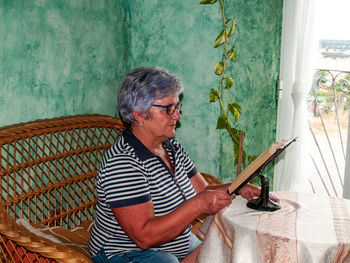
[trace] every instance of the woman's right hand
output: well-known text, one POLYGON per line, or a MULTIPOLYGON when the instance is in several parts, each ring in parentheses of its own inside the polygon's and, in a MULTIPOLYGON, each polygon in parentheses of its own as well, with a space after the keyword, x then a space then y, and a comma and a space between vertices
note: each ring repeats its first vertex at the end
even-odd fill
POLYGON ((196 198, 198 198, 199 207, 202 211, 202 214, 214 214, 220 210, 221 209, 231 204, 232 200, 232 199, 236 198, 234 194, 230 196, 228 193, 222 191, 210 190, 204 190, 196 195, 196 198))

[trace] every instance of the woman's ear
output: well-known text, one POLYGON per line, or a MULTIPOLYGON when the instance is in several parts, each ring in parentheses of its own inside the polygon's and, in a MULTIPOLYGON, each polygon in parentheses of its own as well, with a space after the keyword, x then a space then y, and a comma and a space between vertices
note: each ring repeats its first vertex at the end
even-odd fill
POLYGON ((133 110, 132 115, 137 123, 143 123, 143 122, 145 118, 144 119, 144 114, 140 114, 139 112, 134 112, 133 110))

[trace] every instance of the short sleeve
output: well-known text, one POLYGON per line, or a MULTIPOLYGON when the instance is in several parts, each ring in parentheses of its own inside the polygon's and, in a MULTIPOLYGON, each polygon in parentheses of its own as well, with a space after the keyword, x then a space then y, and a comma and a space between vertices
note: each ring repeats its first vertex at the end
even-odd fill
POLYGON ((177 161, 180 161, 184 167, 185 170, 189 178, 193 177, 198 171, 196 167, 192 161, 191 160, 187 152, 186 151, 178 141, 174 138, 172 138, 171 141, 175 148, 177 153, 176 152, 177 157, 177 161))
POLYGON ((143 203, 149 201, 151 198, 147 177, 142 168, 142 166, 139 162, 129 155, 120 154, 110 159, 105 163, 103 168, 99 172, 100 181, 105 196, 106 202, 112 208, 118 208, 143 203))

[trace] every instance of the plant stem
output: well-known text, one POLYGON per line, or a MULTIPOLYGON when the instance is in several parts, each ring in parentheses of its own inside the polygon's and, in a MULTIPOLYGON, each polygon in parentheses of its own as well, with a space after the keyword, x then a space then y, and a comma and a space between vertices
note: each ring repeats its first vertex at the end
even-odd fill
POLYGON ((223 69, 220 77, 218 89, 218 99, 226 121, 225 120, 226 125, 226 129, 228 132, 233 142, 234 141, 238 145, 239 143, 234 137, 231 130, 231 126, 229 121, 228 118, 228 114, 227 114, 222 102, 221 95, 222 81, 223 83, 224 74, 226 69, 226 65, 228 52, 228 37, 226 21, 224 11, 224 7, 222 1, 223 0, 219 0, 219 2, 222 14, 222 18, 224 26, 225 38, 225 55, 223 65, 223 69))

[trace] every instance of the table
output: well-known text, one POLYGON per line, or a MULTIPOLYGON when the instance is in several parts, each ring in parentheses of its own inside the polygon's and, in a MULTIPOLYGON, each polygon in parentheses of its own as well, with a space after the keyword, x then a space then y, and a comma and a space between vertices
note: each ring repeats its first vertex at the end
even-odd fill
POLYGON ((286 192, 275 192, 274 194, 280 199, 281 209, 274 212, 260 212, 246 207, 247 201, 240 196, 235 197, 231 205, 212 216, 208 216, 197 233, 205 239, 197 259, 199 263, 218 263, 222 262, 243 263, 270 263, 274 262, 297 263, 303 262, 307 263, 320 262, 350 262, 350 200, 313 194, 286 192))

